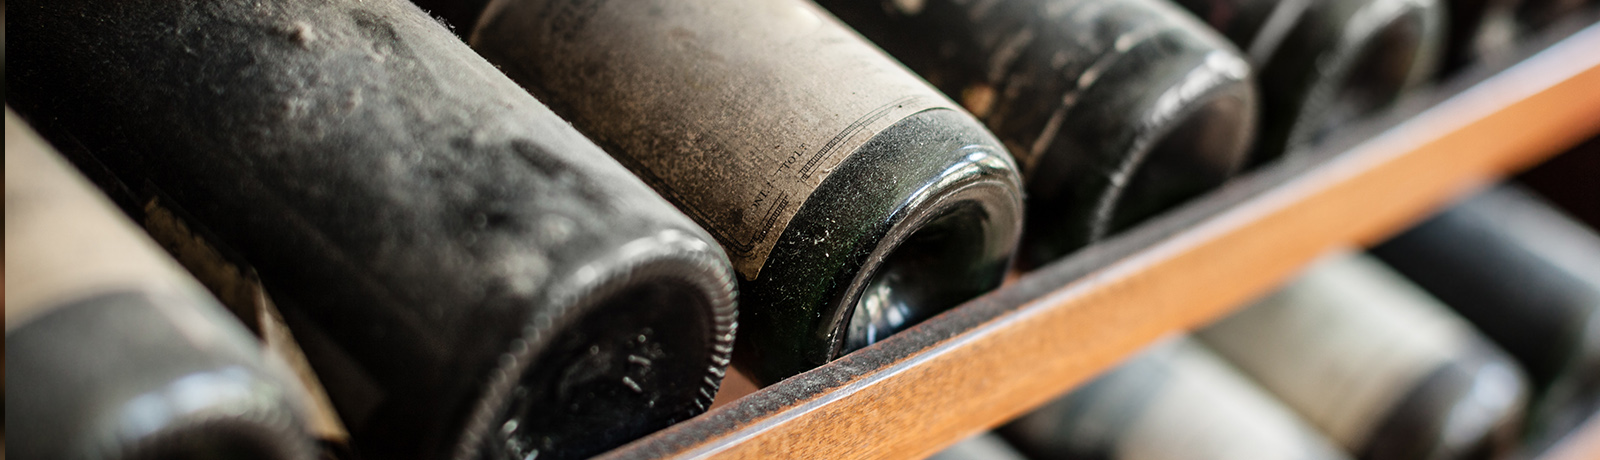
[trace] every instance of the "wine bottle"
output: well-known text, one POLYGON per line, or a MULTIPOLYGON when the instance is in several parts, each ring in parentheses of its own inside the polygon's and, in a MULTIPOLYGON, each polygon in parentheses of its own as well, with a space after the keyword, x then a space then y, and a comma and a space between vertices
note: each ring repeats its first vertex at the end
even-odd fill
POLYGON ((1440 66, 1440 74, 1445 75, 1478 61, 1496 59, 1508 53, 1521 33, 1517 19, 1516 10, 1523 0, 1452 0, 1446 5, 1449 16, 1447 48, 1440 66))
POLYGON ((1032 459, 1064 459, 1230 460, 1271 459, 1336 460, 1349 458, 1321 434, 1207 348, 1186 336, 1162 340, 1074 391, 1004 426, 999 432, 1032 459))
POLYGON ((1529 391, 1521 369, 1497 347, 1478 336, 1466 322, 1387 267, 1363 254, 1339 253, 1320 261, 1281 290, 1195 334, 1204 342, 1298 412, 1340 446, 1366 460, 1494 458, 1512 445, 1529 391))
POLYGON ((1501 186, 1474 196, 1373 249, 1372 253, 1455 310, 1519 361, 1528 372, 1537 396, 1531 412, 1529 432, 1534 439, 1557 437, 1581 422, 1600 405, 1600 237, 1524 190, 1510 186, 1501 186))
POLYGON ((1450 14, 1449 43, 1441 73, 1449 73, 1476 61, 1496 62, 1512 56, 1512 52, 1518 41, 1524 40, 1584 7, 1586 0, 1452 0, 1447 7, 1450 14))
POLYGON ((738 273, 745 314, 735 359, 758 384, 770 383, 836 358, 1000 285, 1022 226, 1020 180, 1005 149, 970 115, 809 2, 798 0, 644 0, 623 2, 495 1, 456 26, 475 48, 713 233, 728 251, 738 273))
POLYGON ((316 451, 303 424, 304 396, 281 363, 269 359, 251 334, 60 157, 45 144, 8 108, 5 115, 5 285, 5 362, 18 378, 7 389, 6 419, 16 423, 5 448, 13 458, 215 458, 312 459, 316 451))
POLYGON ((1004 440, 992 432, 984 432, 953 445, 931 456, 927 460, 1028 460, 1022 454, 1018 452, 1004 440))
POLYGON ((1545 28, 1581 9, 1593 4, 1593 0, 1518 0, 1516 11, 1517 20, 1523 34, 1534 32, 1545 28))
POLYGON ((1257 96, 1248 63, 1231 44, 1187 13, 1162 0, 1016 0, 989 2, 946 0, 901 1, 823 0, 821 4, 982 119, 1018 159, 1027 192, 1027 222, 1018 260, 1025 267, 1037 266, 1130 226, 1222 183, 1243 165, 1256 132, 1257 96))
POLYGON ((18 2, 17 68, 15 101, 101 161, 135 192, 143 190, 191 218, 190 226, 251 264, 326 387, 359 455, 365 458, 572 458, 592 455, 705 410, 728 362, 735 320, 732 268, 708 235, 417 7, 401 0, 163 1, 50 0, 18 2))
POLYGON ((1402 93, 1432 76, 1444 50, 1446 12, 1439 0, 1176 0, 1236 43, 1257 67, 1262 94, 1261 135, 1252 161, 1261 162, 1306 149, 1349 120, 1376 112, 1394 102, 1402 93))

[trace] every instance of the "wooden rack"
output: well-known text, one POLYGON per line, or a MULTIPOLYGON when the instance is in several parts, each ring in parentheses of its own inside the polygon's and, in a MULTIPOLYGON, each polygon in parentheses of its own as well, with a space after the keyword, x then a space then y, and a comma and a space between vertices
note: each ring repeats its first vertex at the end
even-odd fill
MULTIPOLYGON (((1328 249, 1378 242, 1470 190, 1537 163, 1600 132, 1600 24, 1549 39, 1527 58, 1498 70, 1479 69, 1402 103, 1389 115, 1351 129, 1349 136, 1323 145, 1317 152, 1258 170, 1201 199, 1127 233, 1013 280, 1005 287, 872 346, 606 454, 609 459, 682 458, 921 458, 1055 398, 1162 336, 1206 324, 1274 288, 1328 249)), ((1591 422, 1551 452, 1550 458, 1600 458, 1600 422, 1591 422)))

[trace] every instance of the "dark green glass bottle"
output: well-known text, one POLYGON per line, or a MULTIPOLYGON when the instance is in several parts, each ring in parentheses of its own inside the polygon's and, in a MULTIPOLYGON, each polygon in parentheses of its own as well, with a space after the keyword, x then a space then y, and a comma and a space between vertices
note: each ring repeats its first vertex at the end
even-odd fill
POLYGON ((1176 0, 1236 43, 1257 67, 1262 94, 1262 131, 1252 160, 1259 163, 1307 148, 1350 120, 1373 113, 1393 103, 1401 94, 1432 76, 1444 52, 1446 12, 1440 0, 1176 0))
POLYGON ((1583 421, 1600 406, 1600 237, 1529 193, 1511 186, 1501 186, 1474 196, 1373 249, 1372 253, 1458 312, 1517 359, 1529 373, 1536 393, 1528 432, 1535 441, 1550 441, 1583 421))
POLYGON ((1527 380, 1516 363, 1438 301, 1372 257, 1358 253, 1336 253, 1315 264, 1288 285, 1255 304, 1196 333, 1201 340, 1328 435, 1334 442, 1365 460, 1496 458, 1513 447, 1527 398, 1527 380))
POLYGON ((1021 226, 1020 182, 1010 157, 978 121, 808 1, 795 0, 625 1, 619 2, 491 1, 477 16, 456 18, 458 29, 475 48, 712 232, 728 251, 739 274, 744 313, 736 359, 755 381, 769 383, 822 364, 1000 285, 1021 226))
POLYGON ((1156 460, 1343 460, 1348 456, 1281 403, 1203 345, 1185 336, 1165 339, 1064 396, 1003 426, 999 432, 1031 458, 1099 460, 1137 459, 1156 460))
POLYGON ((12 0, 11 102, 52 126, 53 135, 81 146, 145 201, 157 196, 255 268, 322 381, 363 459, 573 458, 590 456, 706 410, 730 357, 735 317, 732 268, 710 236, 417 7, 401 0, 315 0, 174 2, 162 0, 12 0))
POLYGON ((218 458, 295 460, 315 458, 315 449, 303 424, 304 394, 281 363, 270 360, 250 333, 80 175, 7 109, 5 116, 5 363, 10 376, 6 390, 6 452, 13 458, 187 459, 218 458))
POLYGON ((944 0, 895 1, 825 0, 820 3, 983 120, 1018 159, 1027 192, 1027 225, 1018 258, 1024 267, 1037 266, 1128 227, 1222 183, 1243 165, 1256 132, 1257 97, 1248 64, 1231 44, 1184 11, 1160 0, 1007 0, 991 2, 944 0))

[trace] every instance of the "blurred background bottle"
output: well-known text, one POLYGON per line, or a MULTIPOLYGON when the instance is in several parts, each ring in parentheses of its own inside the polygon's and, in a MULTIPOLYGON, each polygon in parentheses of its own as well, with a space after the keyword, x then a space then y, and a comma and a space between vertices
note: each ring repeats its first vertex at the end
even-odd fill
MULTIPOLYGON (((728 251, 738 272, 744 311, 737 357, 755 382, 770 383, 837 358, 1000 285, 1021 229, 1021 183, 1011 158, 979 122, 807 0, 650 0, 625 2, 492 1, 480 10, 447 17, 475 48, 712 232, 728 251)), ((460 11, 460 3, 421 1, 430 11, 460 11)))
POLYGON ((1318 262, 1286 286, 1253 305, 1196 333, 1201 339, 1347 450, 1366 460, 1491 458, 1506 451, 1514 443, 1528 392, 1524 375, 1514 362, 1436 300, 1372 257, 1355 253, 1336 253, 1318 262))
POLYGON ((1018 260, 1025 266, 1036 266, 1119 231, 1221 184, 1243 165, 1256 132, 1257 97, 1248 63, 1230 43, 1182 10, 1162 0, 1012 0, 988 2, 945 0, 892 1, 822 0, 824 6, 982 119, 1019 161, 1028 195, 1028 220, 1018 260))
POLYGON ((1040 265, 1135 224, 1224 182, 1242 166, 1256 131, 1256 91, 1246 60, 1224 39, 1171 3, 1146 0, 1011 0, 1007 2, 824 0, 823 6, 981 118, 1018 159, 1027 192, 1027 222, 1018 259, 1025 268, 1040 265))
POLYGON ((1595 413, 1600 395, 1600 236, 1523 190, 1506 184, 1473 196, 1372 250, 1373 254, 1455 310, 1524 365, 1536 392, 1527 432, 1535 444, 1550 442, 1595 413))
POLYGON ((40 130, 94 154, 141 202, 159 204, 193 220, 187 225, 250 262, 309 358, 363 458, 572 458, 592 455, 704 411, 715 393, 729 357, 735 319, 732 268, 709 236, 417 7, 399 0, 310 0, 205 2, 54 0, 13 3, 12 102, 54 131, 40 130))
POLYGON ((1028 460, 1001 437, 991 432, 984 432, 957 443, 929 457, 928 460, 1028 460))
POLYGON ((1262 93, 1261 135, 1252 161, 1259 163, 1307 148, 1352 119, 1372 114, 1394 102, 1401 94, 1432 76, 1445 46, 1445 9, 1439 0, 1176 0, 1239 45, 1256 67, 1262 93))
POLYGON ((1517 0, 1516 5, 1516 19, 1521 28, 1520 32, 1526 34, 1538 31, 1551 25, 1579 10, 1586 7, 1591 7, 1596 3, 1592 0, 1517 0))
POLYGON ((197 459, 213 458, 308 459, 316 457, 311 437, 303 425, 304 395, 281 363, 268 358, 250 333, 34 133, 7 108, 5 118, 5 284, 6 364, 15 378, 7 388, 6 419, 15 422, 5 447, 12 458, 197 459))
POLYGON ((1486 61, 1492 64, 1514 57, 1518 42, 1537 35, 1540 31, 1581 12, 1585 5, 1594 3, 1588 0, 1451 0, 1446 4, 1449 15, 1449 39, 1440 74, 1447 79, 1450 74, 1476 62, 1486 61))
POLYGON ((1477 61, 1497 59, 1507 54, 1520 36, 1522 27, 1517 20, 1516 9, 1525 0, 1451 0, 1446 4, 1449 17, 1447 46, 1439 69, 1441 75, 1447 75, 1477 61))
POLYGON ((1330 460, 1346 459, 1346 455, 1291 411, 1203 345, 1185 336, 1166 338, 1054 402, 1012 421, 998 431, 1032 459, 1259 460, 1277 459, 1330 460))

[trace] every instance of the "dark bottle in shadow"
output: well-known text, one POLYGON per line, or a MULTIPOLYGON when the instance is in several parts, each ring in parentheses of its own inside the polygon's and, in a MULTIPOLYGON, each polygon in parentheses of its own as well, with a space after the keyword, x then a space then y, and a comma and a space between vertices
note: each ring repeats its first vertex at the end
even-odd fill
POLYGON ((1495 458, 1513 446, 1526 404, 1528 383, 1517 363, 1437 300, 1370 256, 1359 253, 1337 253, 1324 258, 1278 291, 1235 314, 1195 333, 1197 337, 1307 419, 1340 446, 1364 460, 1495 458))
POLYGON ((302 347, 363 458, 574 458, 591 456, 706 410, 730 357, 735 324, 734 278, 725 255, 706 233, 413 4, 398 0, 146 1, 11 1, 10 95, 24 113, 49 122, 59 138, 81 145, 135 193, 182 211, 188 223, 252 265, 302 347))
POLYGON ((1431 78, 1444 52, 1446 38, 1446 7, 1438 0, 1176 0, 1239 45, 1256 67, 1262 93, 1262 131, 1252 161, 1257 164, 1301 151, 1322 140, 1335 129, 1355 119, 1372 114, 1392 104, 1401 94, 1431 78))
POLYGON ((1536 391, 1527 431, 1533 443, 1551 442, 1586 419, 1600 404, 1600 236, 1524 190, 1506 184, 1473 196, 1375 248, 1371 252, 1456 311, 1512 355, 1526 368, 1536 391))
POLYGON ((1184 11, 1162 0, 1009 0, 992 2, 823 0, 822 5, 977 115, 1018 159, 1027 192, 1027 224, 1018 261, 1025 267, 1037 266, 1124 229, 1221 184, 1242 167, 1256 133, 1257 97, 1248 63, 1230 43, 1184 11))

